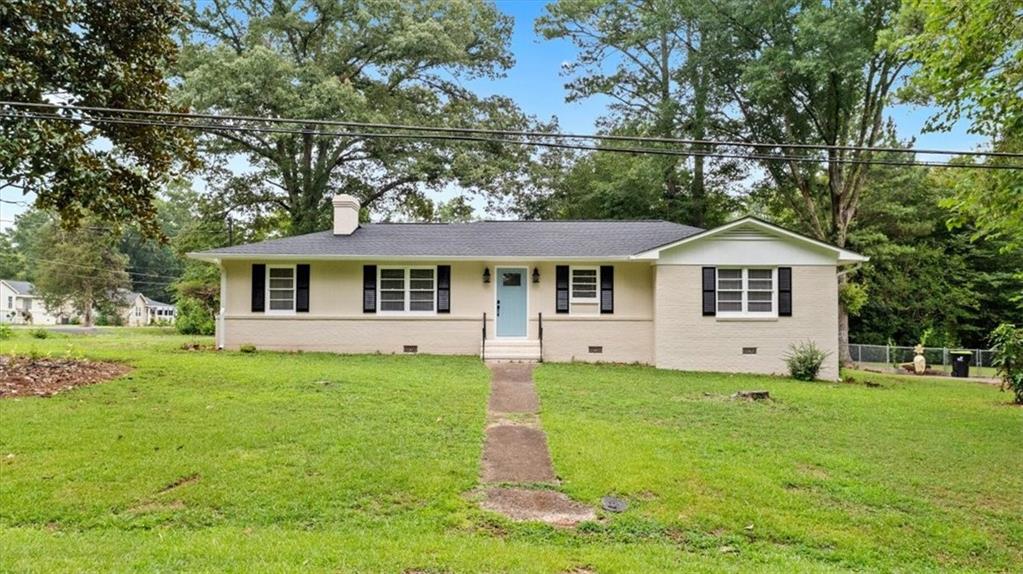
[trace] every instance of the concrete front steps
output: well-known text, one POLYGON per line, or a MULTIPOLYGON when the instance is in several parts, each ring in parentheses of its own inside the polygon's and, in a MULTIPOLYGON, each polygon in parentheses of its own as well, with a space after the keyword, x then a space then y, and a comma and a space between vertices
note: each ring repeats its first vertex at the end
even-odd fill
POLYGON ((487 339, 482 355, 483 360, 541 361, 541 348, 539 340, 509 340, 487 339))

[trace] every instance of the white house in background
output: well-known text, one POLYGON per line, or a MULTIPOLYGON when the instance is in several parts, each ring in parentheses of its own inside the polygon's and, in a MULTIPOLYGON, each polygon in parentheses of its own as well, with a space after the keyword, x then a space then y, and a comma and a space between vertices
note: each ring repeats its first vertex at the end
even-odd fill
POLYGON ((68 323, 73 315, 69 310, 49 310, 41 298, 36 294, 34 286, 31 282, 5 279, 0 279, 0 323, 17 324, 50 325, 68 323))
POLYGON ((174 323, 176 313, 174 305, 153 300, 140 293, 125 291, 121 297, 127 306, 123 308, 122 315, 123 323, 128 326, 144 326, 162 323, 174 323))

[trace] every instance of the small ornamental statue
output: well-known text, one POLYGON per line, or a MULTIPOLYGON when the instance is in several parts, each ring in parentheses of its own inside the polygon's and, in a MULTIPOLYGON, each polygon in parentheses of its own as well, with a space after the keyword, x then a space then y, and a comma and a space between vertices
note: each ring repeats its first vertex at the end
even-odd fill
POLYGON ((915 356, 913 362, 915 374, 921 375, 925 373, 927 365, 924 355, 924 345, 918 344, 914 349, 915 356))

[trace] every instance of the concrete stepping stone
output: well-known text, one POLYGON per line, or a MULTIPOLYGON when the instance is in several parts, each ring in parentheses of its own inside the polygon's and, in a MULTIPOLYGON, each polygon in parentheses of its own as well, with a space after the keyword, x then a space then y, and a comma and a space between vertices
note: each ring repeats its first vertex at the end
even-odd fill
POLYGON ((492 483, 505 483, 512 482, 527 483, 556 481, 545 435, 541 430, 530 426, 500 424, 487 428, 482 467, 483 482, 492 483))

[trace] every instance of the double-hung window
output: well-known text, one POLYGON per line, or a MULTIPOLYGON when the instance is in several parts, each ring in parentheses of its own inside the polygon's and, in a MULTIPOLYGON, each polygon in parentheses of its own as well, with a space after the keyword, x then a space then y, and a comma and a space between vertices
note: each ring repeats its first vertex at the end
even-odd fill
POLYGON ((267 266, 267 300, 269 304, 267 313, 295 313, 295 266, 267 266))
POLYGON ((744 317, 773 317, 777 315, 776 300, 777 287, 774 268, 718 268, 717 273, 716 296, 717 314, 720 317, 739 316, 744 317))
POLYGON ((378 302, 378 311, 385 313, 434 313, 436 298, 436 267, 381 267, 379 271, 378 287, 379 291, 378 302))
POLYGON ((598 299, 599 275, 597 267, 571 267, 571 281, 570 286, 572 303, 597 303, 598 299))

